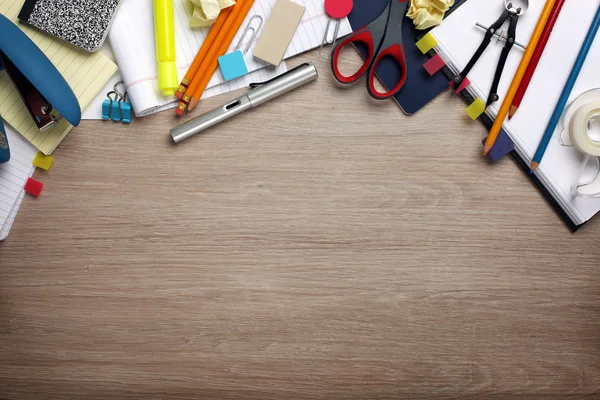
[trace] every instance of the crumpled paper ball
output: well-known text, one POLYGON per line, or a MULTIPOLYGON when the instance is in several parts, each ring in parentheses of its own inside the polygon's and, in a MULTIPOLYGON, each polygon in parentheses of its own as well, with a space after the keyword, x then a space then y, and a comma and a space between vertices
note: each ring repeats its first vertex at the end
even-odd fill
POLYGON ((440 25, 447 10, 454 5, 455 0, 411 0, 410 7, 406 15, 413 20, 416 29, 422 30, 440 25))
POLYGON ((221 11, 221 10, 232 6, 235 4, 235 0, 184 0, 184 3, 189 15, 191 15, 190 22, 190 27, 202 27, 211 26, 215 22, 221 11))

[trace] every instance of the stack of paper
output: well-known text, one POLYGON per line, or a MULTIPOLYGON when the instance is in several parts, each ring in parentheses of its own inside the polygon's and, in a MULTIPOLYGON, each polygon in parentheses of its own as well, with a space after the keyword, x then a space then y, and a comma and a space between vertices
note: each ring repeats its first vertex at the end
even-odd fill
POLYGON ((28 178, 32 176, 35 168, 32 163, 36 153, 36 149, 9 126, 5 125, 6 132, 10 146, 11 154, 11 158, 9 162, 4 164, 0 164, 0 241, 4 240, 8 235, 20 206, 24 196, 23 188, 28 178))
MULTIPOLYGON (((153 6, 149 0, 122 0, 123 2, 109 34, 109 39, 123 79, 127 87, 128 94, 137 116, 143 116, 176 106, 177 102, 174 97, 164 97, 159 93, 157 85, 157 68, 154 39, 153 6)), ((306 11, 284 58, 286 59, 319 46, 322 42, 328 20, 324 10, 324 0, 296 0, 306 7, 306 11)), ((177 51, 177 63, 180 80, 184 76, 201 46, 210 28, 189 28, 189 17, 183 0, 175 0, 177 51)), ((270 79, 286 70, 283 62, 277 69, 252 57, 256 41, 244 56, 249 72, 260 71, 257 75, 251 75, 229 82, 225 82, 219 70, 213 76, 203 97, 208 97, 246 87, 249 83, 270 79)), ((239 42, 243 33, 251 18, 256 15, 262 16, 264 22, 259 30, 258 38, 269 17, 276 0, 256 0, 241 28, 234 39, 228 51, 233 51, 239 42)), ((342 21, 339 36, 352 32, 347 18, 342 21)))

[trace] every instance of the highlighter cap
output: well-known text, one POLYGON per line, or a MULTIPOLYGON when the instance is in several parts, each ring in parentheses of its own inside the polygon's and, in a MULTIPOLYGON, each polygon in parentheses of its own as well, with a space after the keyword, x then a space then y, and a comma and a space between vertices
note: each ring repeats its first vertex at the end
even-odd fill
POLYGON ((159 88, 165 96, 173 96, 178 88, 179 84, 176 65, 174 62, 158 62, 158 84, 159 88))

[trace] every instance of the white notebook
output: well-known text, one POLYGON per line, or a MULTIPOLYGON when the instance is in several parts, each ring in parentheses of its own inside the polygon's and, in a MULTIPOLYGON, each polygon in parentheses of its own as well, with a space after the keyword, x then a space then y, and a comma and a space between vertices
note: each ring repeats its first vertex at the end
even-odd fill
MULTIPOLYGON (((175 97, 163 97, 157 90, 157 68, 154 39, 153 6, 150 0, 122 0, 122 4, 109 34, 109 40, 137 116, 144 116, 169 108, 174 108, 177 103, 175 97)), ((286 53, 284 60, 319 46, 322 41, 328 19, 324 11, 324 0, 295 0, 299 3, 305 5, 306 11, 295 35, 286 53)), ((177 51, 177 64, 180 81, 184 76, 207 35, 209 28, 189 28, 189 16, 184 5, 184 0, 175 0, 175 16, 177 51)), ((243 77, 226 83, 218 69, 210 81, 203 98, 246 87, 249 83, 258 81, 256 75, 243 77)), ((276 0, 256 0, 227 52, 232 51, 238 43, 243 32, 251 18, 256 15, 262 16, 264 21, 258 35, 262 32, 276 0)), ((277 69, 252 57, 257 38, 245 56, 246 63, 250 72, 260 70, 258 80, 267 80, 286 71, 284 62, 277 69)), ((340 36, 352 32, 347 18, 341 22, 340 36)))
MULTIPOLYGON (((545 130, 598 7, 598 0, 568 0, 564 6, 520 108, 512 120, 505 120, 504 128, 514 142, 516 150, 524 161, 529 164, 545 130)), ((442 58, 456 70, 462 70, 483 40, 484 31, 474 26, 477 21, 487 27, 497 20, 503 10, 503 1, 468 0, 431 32, 439 42, 438 50, 442 58)), ((570 193, 571 187, 578 177, 583 156, 572 148, 561 146, 557 132, 555 132, 545 157, 536 175, 576 226, 583 224, 600 211, 600 199, 572 197, 570 193)), ((470 90, 486 102, 503 45, 493 40, 468 76, 472 84, 470 90)), ((600 35, 597 36, 571 97, 570 102, 587 90, 600 88, 600 35)), ((487 109, 491 117, 495 118, 524 53, 514 46, 508 60, 499 87, 500 100, 487 109)), ((546 1, 530 1, 530 9, 519 20, 516 40, 527 45, 546 1)))
POLYGON ((11 127, 5 123, 5 128, 9 143, 11 154, 11 158, 8 163, 0 164, 0 241, 6 239, 11 228, 24 196, 23 188, 28 178, 32 176, 35 168, 32 163, 37 151, 35 147, 26 140, 11 127))

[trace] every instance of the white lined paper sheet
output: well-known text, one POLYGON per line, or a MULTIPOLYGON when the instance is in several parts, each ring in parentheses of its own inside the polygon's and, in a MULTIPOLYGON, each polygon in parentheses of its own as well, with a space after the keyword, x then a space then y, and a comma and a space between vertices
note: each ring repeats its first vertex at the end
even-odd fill
POLYGON ((9 143, 11 154, 11 158, 8 163, 0 164, 0 241, 4 240, 8 235, 20 206, 24 196, 23 188, 28 178, 32 176, 35 168, 32 163, 37 151, 35 147, 26 140, 11 127, 5 123, 5 128, 9 143))
MULTIPOLYGON (((154 31, 152 3, 146 0, 123 0, 122 4, 109 35, 109 39, 135 111, 137 116, 143 116, 176 106, 178 100, 173 97, 164 97, 159 93, 157 83, 157 68, 154 41, 154 31)), ((306 7, 306 11, 295 35, 284 57, 289 58, 319 46, 322 42, 328 18, 324 12, 324 0, 295 0, 306 7)), ((180 81, 184 76, 200 48, 210 28, 193 29, 189 27, 189 17, 183 0, 175 0, 175 17, 177 52, 177 65, 180 81)), ((262 71, 258 76, 247 76, 226 83, 218 69, 212 78, 202 98, 208 97, 246 87, 249 83, 269 79, 286 71, 285 65, 275 68, 255 59, 252 55, 256 43, 256 39, 245 56, 249 72, 262 71)), ((227 52, 232 51, 238 43, 242 34, 251 18, 256 15, 260 15, 264 21, 257 36, 258 38, 277 0, 256 0, 227 52)), ((348 19, 341 21, 340 36, 350 33, 351 29, 348 19)))

